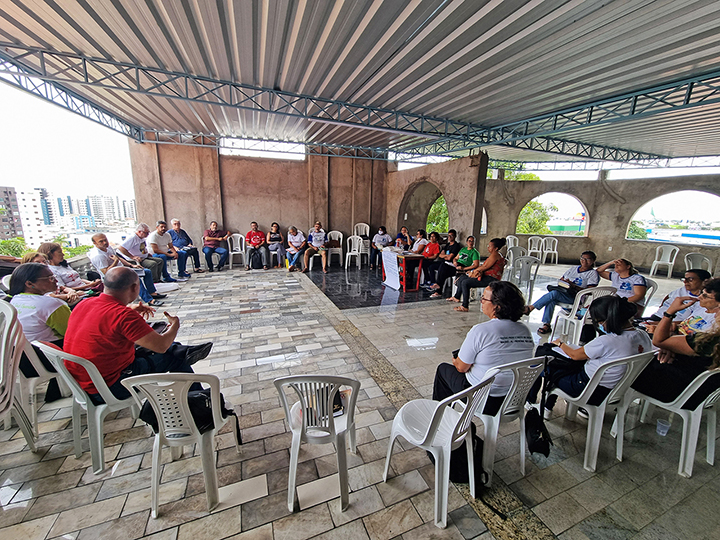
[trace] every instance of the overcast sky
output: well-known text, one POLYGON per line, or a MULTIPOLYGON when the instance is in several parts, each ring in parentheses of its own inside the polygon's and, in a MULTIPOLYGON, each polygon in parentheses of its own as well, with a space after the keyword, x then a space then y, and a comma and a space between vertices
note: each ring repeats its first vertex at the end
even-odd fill
POLYGON ((117 195, 124 199, 134 198, 127 137, 105 127, 4 83, 0 84, 0 185, 24 189, 38 187, 44 187, 57 194, 74 196, 88 194, 117 195))

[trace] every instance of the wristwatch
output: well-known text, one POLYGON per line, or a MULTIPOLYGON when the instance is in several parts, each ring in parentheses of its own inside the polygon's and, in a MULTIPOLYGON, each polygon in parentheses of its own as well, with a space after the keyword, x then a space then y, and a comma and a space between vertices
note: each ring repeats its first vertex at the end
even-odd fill
POLYGON ((663 317, 666 317, 672 320, 673 319, 674 319, 676 314, 674 313, 670 313, 666 311, 663 313, 663 317))

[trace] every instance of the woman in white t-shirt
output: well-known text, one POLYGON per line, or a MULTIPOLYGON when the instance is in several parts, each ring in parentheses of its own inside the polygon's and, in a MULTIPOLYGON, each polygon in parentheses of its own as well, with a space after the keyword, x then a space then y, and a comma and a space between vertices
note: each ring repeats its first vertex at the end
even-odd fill
POLYGON ((50 269, 55 276, 59 285, 65 287, 78 291, 85 291, 91 289, 101 293, 102 289, 102 281, 99 279, 92 281, 82 279, 79 274, 66 262, 61 245, 53 242, 46 242, 39 245, 38 252, 46 255, 50 269))
POLYGON ((415 239, 410 251, 417 254, 422 254, 425 247, 429 242, 426 237, 426 231, 422 229, 417 231, 415 239))
MULTIPOLYGON (((590 306, 590 314, 594 325, 604 334, 587 343, 582 347, 574 348, 558 339, 551 343, 559 348, 566 357, 575 362, 549 362, 544 375, 552 381, 552 386, 562 390, 572 397, 579 396, 598 369, 605 363, 649 351, 652 347, 651 339, 645 331, 633 327, 632 320, 636 312, 636 306, 624 298, 616 296, 606 296, 594 300, 590 306)), ((605 371, 598 386, 589 400, 590 405, 599 405, 603 401, 620 380, 626 371, 626 366, 616 366, 605 371)), ((540 385, 539 378, 528 396, 528 401, 534 404, 540 385)), ((546 411, 551 411, 557 399, 556 395, 550 395, 545 404, 546 411)))
POLYGON ((636 304, 636 311, 640 316, 645 305, 645 297, 647 289, 647 284, 644 277, 640 275, 633 265, 631 261, 622 258, 607 263, 597 268, 597 270, 600 276, 611 281, 613 287, 617 289, 617 296, 625 298, 630 302, 636 304), (609 266, 614 266, 613 272, 608 270, 609 266))
MULTIPOLYGON (((433 388, 433 399, 439 401, 483 381, 486 373, 491 368, 508 363, 532 358, 534 345, 530 331, 527 326, 519 321, 523 313, 525 302, 521 292, 513 283, 502 281, 493 281, 485 287, 481 301, 481 309, 490 320, 474 326, 468 333, 452 364, 445 363, 438 365, 433 388)), ((513 377, 512 373, 501 373, 495 378, 484 410, 484 414, 493 415, 497 413, 512 383, 513 377)))

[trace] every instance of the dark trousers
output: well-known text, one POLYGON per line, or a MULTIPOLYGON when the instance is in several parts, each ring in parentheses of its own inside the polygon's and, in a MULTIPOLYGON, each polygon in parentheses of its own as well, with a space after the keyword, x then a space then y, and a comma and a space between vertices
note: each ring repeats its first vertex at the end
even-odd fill
MULTIPOLYGON (((556 362, 554 363, 551 359, 548 363, 542 377, 537 379, 528 394, 527 401, 531 403, 536 403, 538 393, 541 387, 543 379, 549 379, 554 381, 554 388, 558 388, 567 394, 572 397, 578 397, 585 389, 590 379, 584 369, 585 361, 572 361, 572 360, 556 362)), ((596 389, 588 402, 591 405, 599 405, 608 395, 613 390, 602 386, 597 386, 596 389)), ((552 410, 557 401, 557 395, 549 395, 546 399, 545 408, 552 410)))
POLYGON ((441 290, 444 284, 447 279, 456 275, 456 269, 454 265, 447 265, 444 261, 437 270, 437 275, 435 281, 436 284, 440 286, 441 290))
POLYGON ((194 265, 195 270, 199 270, 201 268, 200 263, 199 253, 196 247, 190 248, 184 248, 181 250, 187 254, 188 258, 192 258, 194 265))
MULTIPOLYGON (((20 360, 19 368, 25 378, 39 377, 38 373, 24 352, 23 352, 20 360)), ((52 402, 62 397, 58 383, 56 378, 49 380, 45 396, 45 402, 52 402)), ((41 350, 33 345, 33 348, 38 358, 46 370, 52 373, 57 372, 41 350)), ((63 345, 63 339, 49 342, 56 345, 62 349, 63 345)))
POLYGON ((472 278, 462 273, 457 279, 456 286, 457 284, 457 290, 454 296, 457 300, 462 298, 462 303, 463 307, 468 308, 469 304, 470 289, 473 288, 485 287, 497 279, 489 276, 484 276, 480 279, 472 278))
MULTIPOLYGON (((441 401, 449 397, 470 387, 471 385, 468 381, 465 374, 458 371, 452 364, 446 363, 442 363, 437 367, 433 388, 433 395, 432 399, 436 401, 441 401)), ((488 396, 483 413, 493 417, 499 410, 506 396, 488 396)))
POLYGON ((370 260, 369 264, 372 266, 382 265, 382 251, 375 248, 374 244, 371 244, 370 251, 370 260), (379 258, 379 263, 378 261, 379 258))
MULTIPOLYGON (((174 342, 165 353, 156 353, 144 348, 137 348, 135 359, 121 374, 120 379, 108 387, 112 394, 119 399, 125 399, 130 397, 130 392, 120 383, 123 379, 137 375, 172 372, 185 373, 194 373, 193 369, 185 362, 189 346, 174 342)), ((105 402, 99 394, 87 394, 96 406, 105 402)), ((190 390, 201 390, 202 386, 198 383, 194 383, 190 390)))
MULTIPOLYGON (((672 363, 661 364, 655 357, 633 383, 631 388, 660 401, 668 403, 674 401, 697 376, 707 370, 709 363, 707 357, 692 357, 681 355, 676 355, 672 363)), ((693 410, 706 399, 708 395, 720 387, 720 375, 713 375, 702 384, 698 389, 686 402, 682 409, 693 410)))

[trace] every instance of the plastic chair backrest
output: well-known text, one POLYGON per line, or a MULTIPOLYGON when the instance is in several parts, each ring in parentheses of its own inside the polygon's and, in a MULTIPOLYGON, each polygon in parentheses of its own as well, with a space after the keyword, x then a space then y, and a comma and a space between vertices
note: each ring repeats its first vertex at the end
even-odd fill
POLYGON ((0 305, 0 327, 2 343, 0 345, 0 414, 4 414, 13 404, 14 389, 23 348, 26 341, 17 318, 17 311, 10 303, 2 301, 0 305))
POLYGON ((508 260, 513 259, 520 257, 526 256, 528 252, 524 247, 519 246, 509 247, 507 251, 507 256, 508 260))
POLYGON ((508 250, 513 247, 517 247, 519 245, 519 241, 517 237, 513 235, 510 235, 506 236, 506 246, 508 250))
POLYGON ((11 274, 2 277, 1 282, 6 291, 9 291, 10 288, 11 274))
POLYGON ((542 252, 552 252, 557 251, 558 239, 554 237, 544 237, 542 241, 542 252))
POLYGON ((685 255, 684 259, 686 267, 686 271, 693 269, 703 269, 703 266, 706 262, 707 266, 707 271, 712 274, 712 263, 711 259, 701 253, 696 252, 692 252, 685 255))
POLYGON ((485 403, 495 377, 491 376, 478 384, 455 394, 439 402, 434 412, 424 439, 420 444, 425 445, 432 443, 445 412, 445 407, 452 407, 456 404, 463 408, 461 416, 458 420, 453 430, 450 443, 454 444, 462 440, 466 435, 476 411, 483 407, 485 403))
POLYGON ((230 252, 240 252, 244 253, 245 244, 245 240, 244 236, 238 233, 234 233, 228 238, 229 244, 230 252))
POLYGON ((162 374, 151 374, 135 376, 122 380, 122 384, 128 389, 139 407, 142 407, 142 396, 147 398, 158 420, 158 426, 161 436, 167 440, 176 440, 188 437, 198 437, 200 433, 194 421, 188 405, 188 392, 192 384, 197 382, 209 385, 211 392, 211 405, 214 425, 218 430, 224 423, 220 408, 220 383, 218 377, 211 375, 176 373, 166 373, 162 374))
POLYGON ((538 236, 532 236, 528 238, 528 252, 533 251, 538 251, 542 249, 542 237, 538 236))
POLYGON ((513 374, 513 382, 498 412, 503 416, 516 416, 524 406, 528 394, 532 386, 543 371, 545 366, 545 357, 537 357, 529 359, 519 361, 498 366, 487 371, 486 376, 495 376, 504 371, 511 371, 513 374))
POLYGON ((118 406, 122 409, 122 403, 111 392, 102 376, 96 366, 90 361, 80 357, 72 355, 56 348, 46 343, 36 341, 32 344, 38 347, 43 353, 70 388, 76 401, 85 408, 92 404, 87 394, 67 368, 64 362, 72 362, 81 366, 88 374, 93 384, 106 404, 112 406, 118 406))
POLYGON ((645 296, 644 301, 645 299, 645 306, 648 306, 655 293, 658 289, 658 284, 655 280, 646 277, 645 279, 647 287, 645 296))
MULTIPOLYGON (((680 409, 710 377, 720 377, 720 367, 714 369, 705 371, 698 375, 680 394, 675 400, 667 404, 667 409, 680 409)), ((707 398, 697 406, 701 408, 709 407, 720 400, 720 388, 709 394, 707 398)))
POLYGON ((368 224, 364 223, 358 223, 354 225, 353 234, 353 235, 362 236, 369 236, 370 231, 370 227, 368 224))
POLYGON ((343 234, 339 231, 330 231, 327 235, 329 240, 338 240, 342 245, 343 238, 343 234))
POLYGON ((670 264, 674 264, 675 259, 679 250, 678 246, 672 245, 661 245, 656 248, 656 261, 670 264))
POLYGON ((357 235, 352 235, 347 238, 348 254, 358 254, 362 243, 362 238, 357 235))
POLYGON ((527 283, 534 282, 540 265, 540 261, 538 258, 529 256, 524 256, 513 259, 513 276, 521 283, 527 283))
POLYGON ((302 431, 306 434, 310 433, 314 437, 335 436, 335 423, 333 413, 333 399, 341 386, 350 386, 352 390, 347 408, 343 413, 348 416, 346 425, 350 426, 354 420, 355 404, 360 388, 360 382, 356 380, 338 376, 316 375, 302 375, 277 378, 274 383, 277 390, 288 421, 291 417, 289 401, 283 387, 289 387, 293 389, 299 399, 302 415, 302 431))
POLYGON ((606 397, 604 402, 608 403, 612 403, 621 399, 629 387, 652 359, 655 353, 651 350, 643 353, 611 361, 604 364, 599 367, 591 379, 582 393, 577 399, 586 403, 590 398, 597 387, 605 372, 610 368, 626 364, 627 368, 622 377, 606 397))

